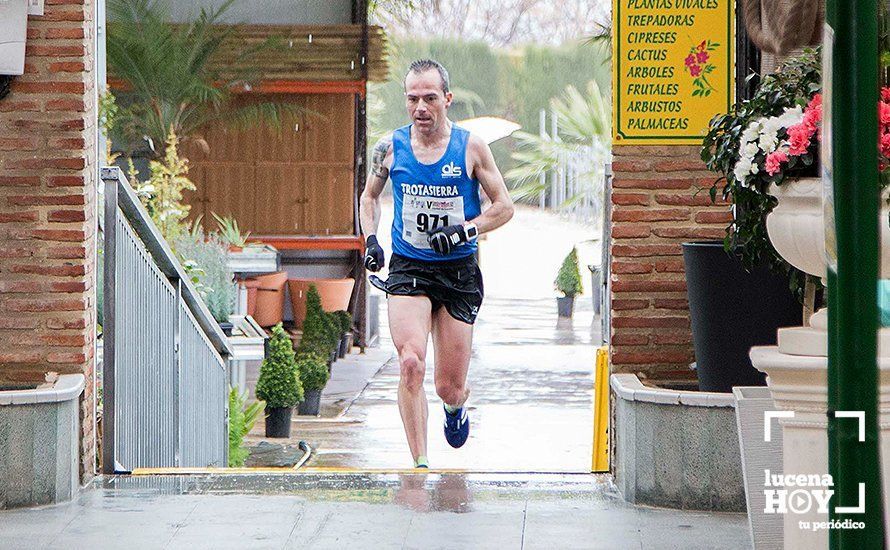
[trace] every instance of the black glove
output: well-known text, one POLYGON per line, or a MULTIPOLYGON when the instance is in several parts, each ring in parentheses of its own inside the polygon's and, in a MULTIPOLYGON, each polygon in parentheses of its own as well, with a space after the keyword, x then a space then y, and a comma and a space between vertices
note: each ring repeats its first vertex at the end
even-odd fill
POLYGON ((459 245, 469 242, 470 238, 467 233, 466 228, 462 225, 451 225, 445 227, 439 228, 429 233, 428 237, 428 241, 432 249, 437 253, 441 255, 448 255, 459 245))
POLYGON ((369 235, 366 239, 366 245, 364 259, 364 264, 365 268, 373 272, 376 272, 383 268, 385 264, 385 257, 383 249, 379 244, 375 235, 369 235))

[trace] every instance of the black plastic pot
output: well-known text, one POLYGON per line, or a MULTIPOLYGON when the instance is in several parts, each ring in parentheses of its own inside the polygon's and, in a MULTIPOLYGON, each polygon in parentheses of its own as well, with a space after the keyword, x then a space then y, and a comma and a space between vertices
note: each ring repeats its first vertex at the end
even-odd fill
POLYGON ((557 297, 557 303, 558 313, 559 317, 567 318, 571 318, 573 314, 574 296, 566 296, 564 297, 557 297))
POLYGON ((801 326, 802 306, 789 289, 788 279, 763 267, 747 272, 739 259, 726 253, 721 242, 691 242, 683 245, 690 314, 700 391, 731 392, 734 386, 765 386, 765 375, 753 368, 749 358, 751 346, 776 345, 778 327, 801 326))
POLYGON ((348 334, 344 333, 341 337, 339 346, 338 351, 338 358, 344 358, 348 352, 348 348, 349 338, 348 334))
POLYGON ((228 322, 218 322, 219 326, 226 336, 231 336, 233 331, 234 326, 232 323, 228 322))
POLYGON ((299 404, 298 415, 318 415, 320 408, 320 402, 322 390, 308 390, 304 392, 304 400, 299 404))
POLYGON ((265 436, 272 438, 286 438, 290 437, 292 412, 293 410, 290 406, 285 408, 267 408, 268 415, 265 420, 265 436))

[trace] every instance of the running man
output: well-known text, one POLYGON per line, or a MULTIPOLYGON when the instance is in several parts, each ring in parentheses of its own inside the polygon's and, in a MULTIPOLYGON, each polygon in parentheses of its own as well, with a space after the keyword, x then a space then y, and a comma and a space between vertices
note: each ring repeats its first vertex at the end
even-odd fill
POLYGON ((428 405, 423 386, 426 368, 427 343, 431 333, 435 355, 434 375, 437 394, 443 400, 445 412, 445 437, 452 448, 462 447, 469 435, 467 376, 471 352, 473 325, 483 298, 482 276, 475 259, 478 236, 506 224, 513 215, 513 204, 487 143, 451 122, 446 115, 453 98, 446 69, 432 59, 412 62, 405 79, 406 108, 412 123, 395 131, 375 145, 367 182, 361 197, 360 212, 361 227, 366 238, 365 267, 376 273, 385 265, 385 254, 376 237, 380 216, 380 197, 387 179, 392 178, 395 213, 391 231, 393 248, 387 281, 371 276, 371 283, 387 293, 390 329, 400 363, 398 405, 415 467, 427 468, 427 433, 428 405), (479 185, 491 200, 490 208, 481 213, 479 185))

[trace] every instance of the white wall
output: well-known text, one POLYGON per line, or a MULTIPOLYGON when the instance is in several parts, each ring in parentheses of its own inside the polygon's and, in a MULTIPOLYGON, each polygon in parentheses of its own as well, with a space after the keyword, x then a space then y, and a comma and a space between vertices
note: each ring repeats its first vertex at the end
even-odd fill
MULTIPOLYGON (((352 0, 238 0, 226 13, 223 22, 232 23, 275 24, 287 25, 310 24, 351 24, 352 0)), ((170 4, 174 21, 189 21, 202 7, 209 10, 222 4, 224 0, 173 0, 170 4)))

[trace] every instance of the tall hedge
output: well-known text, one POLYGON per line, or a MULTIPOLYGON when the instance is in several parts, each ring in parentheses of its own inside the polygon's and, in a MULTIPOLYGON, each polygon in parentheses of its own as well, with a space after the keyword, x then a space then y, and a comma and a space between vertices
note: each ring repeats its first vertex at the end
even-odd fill
MULTIPOLYGON (((425 41, 392 37, 390 45, 390 59, 391 73, 388 83, 371 86, 369 94, 380 101, 380 112, 370 120, 373 135, 409 124, 405 109, 403 78, 410 62, 419 58, 431 57, 443 63, 449 71, 453 87, 471 91, 482 99, 485 104, 474 108, 476 116, 488 115, 505 117, 516 121, 528 132, 537 133, 539 128, 539 110, 548 109, 552 98, 560 96, 568 85, 574 85, 578 89, 586 89, 588 82, 594 79, 605 93, 609 89, 611 77, 607 50, 597 44, 574 43, 557 47, 533 45, 508 50, 492 48, 485 43, 440 39, 425 41)), ((510 140, 502 140, 492 146, 501 171, 509 170, 513 162, 509 155, 511 148, 510 140)), ((466 118, 470 115, 459 93, 449 115, 454 121, 466 118)))

